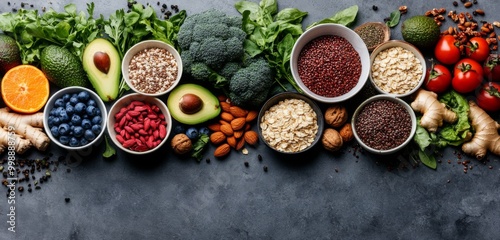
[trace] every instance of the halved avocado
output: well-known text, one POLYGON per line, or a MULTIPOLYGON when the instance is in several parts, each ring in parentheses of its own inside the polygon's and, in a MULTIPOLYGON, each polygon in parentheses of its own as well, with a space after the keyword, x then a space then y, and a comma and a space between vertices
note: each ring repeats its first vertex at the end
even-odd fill
POLYGON ((82 60, 83 66, 88 76, 89 80, 99 96, 104 101, 111 101, 117 98, 119 91, 119 84, 121 76, 121 59, 118 52, 112 43, 105 39, 101 38, 97 38, 88 44, 84 51, 82 60))
POLYGON ((221 109, 218 98, 207 89, 202 86, 195 84, 184 84, 178 86, 171 91, 167 100, 167 106, 173 118, 182 124, 193 125, 200 124, 216 117, 221 113, 221 109))

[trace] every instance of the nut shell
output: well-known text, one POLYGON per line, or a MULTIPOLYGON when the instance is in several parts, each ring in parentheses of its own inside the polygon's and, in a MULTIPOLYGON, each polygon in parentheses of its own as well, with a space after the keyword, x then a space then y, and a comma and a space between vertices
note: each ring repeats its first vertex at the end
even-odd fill
POLYGON ((340 150, 343 144, 343 141, 341 136, 339 132, 336 130, 332 128, 327 128, 323 133, 322 139, 321 139, 323 147, 327 150, 333 152, 340 150))
POLYGON ((352 127, 350 123, 345 123, 343 127, 339 130, 339 132, 342 138, 343 142, 348 142, 352 140, 354 136, 353 134, 352 127))
POLYGON ((186 134, 180 133, 174 136, 171 141, 171 146, 173 150, 176 154, 181 154, 179 155, 185 154, 191 151, 192 149, 192 143, 188 136, 186 134))
POLYGON ((325 121, 326 123, 332 127, 337 128, 341 127, 347 122, 348 118, 348 113, 344 105, 335 104, 327 108, 324 115, 325 121))

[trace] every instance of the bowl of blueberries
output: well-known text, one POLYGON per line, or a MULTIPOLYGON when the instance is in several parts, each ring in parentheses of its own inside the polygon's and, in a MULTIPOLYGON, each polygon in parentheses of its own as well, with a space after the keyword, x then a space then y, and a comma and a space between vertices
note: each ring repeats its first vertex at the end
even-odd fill
POLYGON ((99 97, 96 93, 86 88, 75 86, 61 89, 50 97, 45 106, 44 111, 44 129, 51 141, 63 148, 69 150, 80 150, 88 147, 100 140, 105 130, 107 115, 107 111, 103 101, 99 97))

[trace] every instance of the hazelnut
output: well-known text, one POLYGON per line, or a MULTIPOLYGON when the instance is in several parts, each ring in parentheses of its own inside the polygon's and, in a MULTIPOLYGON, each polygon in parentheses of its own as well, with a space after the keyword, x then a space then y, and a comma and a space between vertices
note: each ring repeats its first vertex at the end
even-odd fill
POLYGON ((323 133, 322 139, 321 139, 323 147, 327 150, 333 152, 340 150, 343 144, 343 141, 341 136, 339 132, 336 130, 332 128, 327 128, 323 133))
POLYGON ((339 132, 342 138, 343 142, 348 142, 352 140, 353 138, 353 134, 352 127, 350 123, 345 123, 343 127, 339 130, 339 132))
POLYGON ((347 122, 348 118, 348 114, 346 109, 343 105, 339 105, 337 104, 331 106, 326 109, 324 116, 326 123, 332 127, 337 128, 342 126, 347 122))
POLYGON ((178 154, 185 154, 191 151, 192 147, 192 143, 188 136, 186 134, 180 133, 174 136, 171 141, 171 146, 175 153, 178 154))

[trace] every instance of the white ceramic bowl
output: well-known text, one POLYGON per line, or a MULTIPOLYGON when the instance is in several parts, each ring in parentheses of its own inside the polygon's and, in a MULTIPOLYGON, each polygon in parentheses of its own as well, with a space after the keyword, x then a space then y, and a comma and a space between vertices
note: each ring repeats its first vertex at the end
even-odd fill
POLYGON ((58 91, 51 96, 47 102, 44 108, 44 117, 43 122, 45 131, 51 141, 60 147, 70 151, 75 150, 79 150, 84 149, 96 143, 101 139, 106 127, 107 113, 106 106, 102 100, 95 92, 83 87, 75 86, 64 88, 58 91), (89 93, 91 99, 95 101, 97 106, 101 112, 101 130, 99 134, 96 134, 96 136, 93 140, 82 146, 73 147, 65 144, 61 143, 58 138, 53 135, 49 126, 49 118, 50 112, 54 107, 54 105, 57 99, 62 98, 65 94, 69 94, 78 93, 82 91, 84 91, 89 93))
MULTIPOLYGON (((393 93, 383 90, 380 86, 375 83, 373 76, 372 68, 370 68, 370 72, 369 76, 371 83, 378 92, 391 95, 398 97, 405 97, 410 95, 420 88, 425 80, 426 70, 427 72, 426 63, 424 57, 420 51, 413 45, 407 42, 400 40, 391 40, 381 44, 376 48, 373 51, 370 56, 370 60, 371 66, 374 64, 374 60, 380 52, 390 48, 397 47, 401 47, 412 52, 419 61, 422 67, 422 74, 414 88, 403 93, 393 93)), ((403 75, 406 76, 406 74, 403 75)))
POLYGON ((359 35, 349 28, 338 24, 320 24, 305 31, 296 42, 293 47, 290 60, 292 76, 303 92, 310 97, 318 101, 328 103, 335 103, 347 100, 354 96, 354 95, 360 91, 367 81, 370 69, 369 53, 366 45, 359 35), (360 76, 356 85, 348 92, 342 95, 335 97, 327 97, 316 94, 306 87, 299 75, 298 70, 298 62, 299 56, 304 46, 308 44, 311 41, 323 35, 334 35, 342 37, 350 43, 359 55, 362 67, 360 76))
POLYGON ((146 154, 150 153, 160 148, 167 140, 171 132, 172 126, 172 120, 171 115, 166 105, 158 98, 137 93, 133 93, 121 97, 114 103, 109 112, 107 122, 107 130, 110 137, 114 144, 127 153, 139 155, 146 154), (115 116, 122 108, 127 106, 134 101, 138 101, 150 103, 159 107, 165 118, 166 126, 166 135, 164 139, 155 147, 146 151, 135 151, 124 147, 117 139, 118 134, 115 129, 115 122, 116 124, 115 116))
POLYGON ((377 154, 391 154, 396 152, 404 148, 413 138, 416 131, 416 117, 414 112, 410 105, 405 102, 399 98, 390 95, 384 94, 380 94, 372 97, 366 100, 361 104, 357 108, 354 113, 351 120, 351 124, 354 136, 358 143, 365 149, 369 152, 377 154), (403 143, 396 147, 391 149, 386 150, 382 150, 371 147, 362 141, 356 128, 356 122, 359 115, 363 110, 366 105, 375 101, 379 101, 380 100, 388 100, 399 104, 404 107, 404 108, 408 113, 410 115, 411 125, 410 133, 407 139, 403 143))
POLYGON ((180 55, 176 49, 170 45, 164 42, 156 40, 146 40, 138 43, 131 47, 125 54, 122 61, 122 75, 126 82, 130 87, 134 91, 141 94, 148 96, 160 96, 165 94, 169 92, 176 87, 176 85, 180 82, 183 70, 182 61, 180 55), (135 87, 131 82, 129 76, 129 67, 130 61, 133 57, 135 55, 140 51, 149 48, 162 48, 168 50, 174 57, 177 63, 178 70, 177 71, 177 75, 175 80, 167 90, 161 92, 151 93, 142 92, 135 87))

